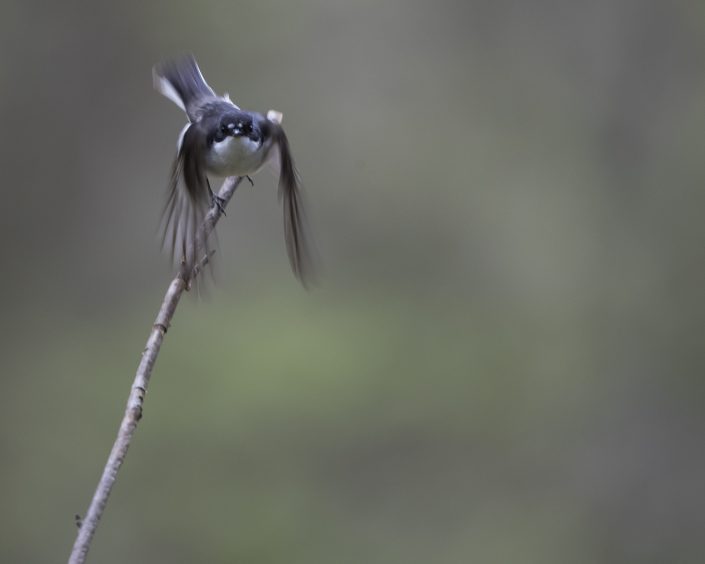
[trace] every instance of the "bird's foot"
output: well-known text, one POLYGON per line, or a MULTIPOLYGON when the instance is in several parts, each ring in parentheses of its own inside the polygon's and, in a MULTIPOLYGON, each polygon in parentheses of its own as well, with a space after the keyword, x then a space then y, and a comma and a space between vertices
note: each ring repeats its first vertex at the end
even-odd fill
POLYGON ((252 178, 250 177, 252 176, 246 175, 247 180, 250 182, 251 186, 254 186, 254 182, 252 178))

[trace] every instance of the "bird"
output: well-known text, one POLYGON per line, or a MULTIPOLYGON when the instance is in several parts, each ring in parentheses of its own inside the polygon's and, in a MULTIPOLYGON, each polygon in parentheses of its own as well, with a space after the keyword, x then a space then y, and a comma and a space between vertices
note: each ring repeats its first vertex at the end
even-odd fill
POLYGON ((311 277, 311 260, 304 228, 304 217, 299 175, 295 166, 288 139, 281 125, 281 113, 271 110, 266 114, 244 110, 231 101, 229 95, 218 96, 205 80, 194 55, 188 54, 157 63, 153 68, 153 85, 157 91, 180 107, 186 114, 188 121, 178 137, 177 153, 172 166, 163 218, 163 246, 168 248, 174 258, 179 258, 189 273, 198 265, 202 245, 207 255, 207 241, 197 242, 198 229, 209 207, 216 206, 223 212, 223 201, 211 190, 209 176, 224 177, 236 176, 245 177, 253 184, 251 177, 268 164, 279 170, 278 197, 283 201, 284 231, 287 254, 294 275, 307 288, 311 277))

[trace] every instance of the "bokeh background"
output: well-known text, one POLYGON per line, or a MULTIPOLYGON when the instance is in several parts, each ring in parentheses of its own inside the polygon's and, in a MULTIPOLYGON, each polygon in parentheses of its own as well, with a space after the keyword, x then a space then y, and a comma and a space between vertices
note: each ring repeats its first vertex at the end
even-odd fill
POLYGON ((306 190, 309 220, 320 258, 321 284, 309 294, 296 284, 286 259, 275 179, 263 173, 239 190, 220 225, 216 278, 205 296, 183 299, 157 363, 142 420, 90 553, 91 562, 414 563, 700 563, 705 561, 705 347, 705 158, 705 3, 650 0, 560 2, 419 0, 203 2, 33 2, 2 0, 0 23, 1 306, 0 327, 0 561, 10 563, 60 562, 66 559, 75 536, 74 513, 84 514, 116 432, 139 356, 172 271, 156 239, 167 175, 184 115, 151 89, 151 66, 162 58, 192 50, 212 86, 247 109, 281 109, 306 190))

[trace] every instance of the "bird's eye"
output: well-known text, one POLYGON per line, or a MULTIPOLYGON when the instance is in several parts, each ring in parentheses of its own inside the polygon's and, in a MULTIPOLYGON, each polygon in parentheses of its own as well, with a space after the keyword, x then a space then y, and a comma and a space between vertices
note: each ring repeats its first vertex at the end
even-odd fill
POLYGON ((217 142, 221 142, 228 136, 229 132, 229 128, 227 124, 222 124, 219 129, 215 132, 214 136, 214 140, 217 142))
POLYGON ((246 133, 251 133, 253 129, 253 127, 251 123, 246 123, 243 128, 246 133))

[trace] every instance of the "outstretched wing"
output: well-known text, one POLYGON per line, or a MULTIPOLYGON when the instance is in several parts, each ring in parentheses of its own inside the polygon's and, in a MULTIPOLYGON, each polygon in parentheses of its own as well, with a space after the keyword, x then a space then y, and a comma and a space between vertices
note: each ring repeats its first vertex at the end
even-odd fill
MULTIPOLYGON (((205 137, 198 132, 197 125, 191 124, 185 131, 173 166, 168 188, 168 196, 162 219, 163 231, 162 246, 170 253, 173 260, 185 263, 190 270, 195 266, 199 249, 198 231, 210 205, 210 193, 204 165, 200 156, 204 154, 205 137)), ((204 250, 208 249, 203 241, 204 250)))
POLYGON ((308 288, 314 281, 313 263, 305 228, 305 220, 299 176, 294 164, 287 137, 282 127, 277 123, 270 121, 273 139, 278 149, 279 165, 279 199, 283 202, 284 230, 287 253, 294 274, 304 287, 308 288))

